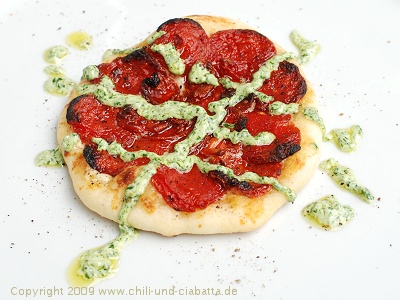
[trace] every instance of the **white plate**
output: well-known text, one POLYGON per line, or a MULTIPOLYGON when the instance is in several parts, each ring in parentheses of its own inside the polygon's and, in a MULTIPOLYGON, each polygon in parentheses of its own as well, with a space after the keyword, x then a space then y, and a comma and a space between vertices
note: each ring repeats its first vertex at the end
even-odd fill
MULTIPOLYGON (((361 148, 355 154, 343 154, 330 144, 323 144, 323 158, 334 157, 354 170, 360 182, 369 187, 380 201, 370 205, 337 188, 326 175, 318 171, 293 205, 286 205, 262 228, 252 233, 216 236, 182 236, 170 238, 143 232, 138 240, 127 247, 122 255, 120 273, 114 278, 94 287, 95 294, 123 289, 125 294, 138 292, 150 299, 156 299, 154 292, 176 293, 163 298, 183 299, 193 292, 210 294, 190 298, 213 299, 212 293, 236 290, 237 295, 223 298, 231 299, 400 299, 400 200, 398 191, 400 78, 399 72, 400 34, 400 3, 396 0, 294 1, 225 1, 219 0, 207 1, 38 1, 1 1, 0 30, 1 145, 1 262, 0 299, 34 298, 47 300, 52 292, 57 299, 92 292, 80 289, 70 290, 66 280, 66 268, 75 257, 83 251, 106 243, 118 234, 117 226, 87 210, 75 196, 66 169, 36 167, 32 161, 40 150, 55 148, 55 129, 59 113, 66 99, 47 94, 42 87, 45 80, 43 53, 47 47, 65 43, 65 37, 70 33, 82 29, 94 37, 94 47, 88 51, 73 50, 63 64, 69 76, 78 81, 84 66, 98 63, 107 48, 125 48, 138 42, 167 19, 192 14, 222 15, 245 21, 290 51, 296 51, 288 37, 291 30, 296 29, 308 38, 318 40, 322 48, 317 58, 304 67, 307 77, 314 85, 328 129, 360 124, 365 133, 361 148), (357 212, 356 218, 339 232, 327 232, 311 227, 302 217, 300 211, 306 204, 328 194, 335 194, 342 203, 352 206, 357 212)), ((121 295, 112 299, 133 299, 132 295, 121 295)))

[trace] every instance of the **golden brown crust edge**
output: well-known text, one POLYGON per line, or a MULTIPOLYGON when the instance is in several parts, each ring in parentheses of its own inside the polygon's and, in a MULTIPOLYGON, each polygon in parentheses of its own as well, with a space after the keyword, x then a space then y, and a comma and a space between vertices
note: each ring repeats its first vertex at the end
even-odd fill
MULTIPOLYGON (((150 184, 146 190, 132 210, 128 219, 130 224, 134 227, 142 230, 156 232, 166 236, 172 236, 186 233, 193 234, 208 234, 242 232, 251 231, 258 228, 266 222, 287 200, 284 195, 274 190, 259 198, 249 198, 228 193, 224 198, 209 206, 205 209, 190 213, 179 212, 174 210, 165 203, 162 197, 150 184)), ((78 147, 73 151, 63 154, 67 164, 74 188, 80 199, 88 208, 109 219, 116 221, 118 216, 126 186, 133 181, 140 170, 127 169, 114 178, 97 172, 90 168, 83 157, 83 147, 78 147)), ((320 156, 319 149, 314 145, 320 145, 322 137, 320 128, 315 124, 304 117, 302 113, 298 113, 294 118, 294 122, 301 132, 302 138, 300 151, 286 160, 279 181, 297 192, 306 184, 313 175, 319 162, 320 156)), ((241 22, 222 17, 204 16, 188 16, 200 23, 208 34, 221 30, 235 28, 250 28, 249 26, 241 22)), ((59 145, 65 136, 73 131, 66 121, 66 106, 61 115, 58 127, 57 136, 59 145)), ((318 103, 311 85, 307 80, 307 92, 301 101, 300 108, 310 106, 317 107, 318 103)), ((276 45, 279 54, 284 51, 280 46, 276 45)), ((73 99, 76 95, 71 95, 69 100, 73 99)))

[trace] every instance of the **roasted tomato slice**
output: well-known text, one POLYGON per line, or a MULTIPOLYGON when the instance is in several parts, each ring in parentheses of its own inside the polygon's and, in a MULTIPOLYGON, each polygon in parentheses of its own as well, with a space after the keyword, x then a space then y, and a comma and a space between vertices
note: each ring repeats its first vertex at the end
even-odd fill
POLYGON ((248 119, 246 127, 252 135, 256 135, 262 132, 268 131, 274 134, 276 138, 270 145, 258 146, 243 146, 243 158, 250 163, 255 164, 278 163, 300 150, 300 130, 292 123, 290 115, 283 115, 273 116, 260 112, 253 112, 242 115, 248 119))
POLYGON ((233 29, 231 30, 219 31, 212 35, 210 39, 210 50, 209 59, 219 74, 219 78, 227 76, 234 81, 238 82, 245 81, 250 81, 254 72, 256 72, 263 63, 274 55, 275 55, 276 51, 274 44, 266 37, 256 31, 243 29, 233 29))
POLYGON ((153 57, 151 52, 148 48, 144 47, 134 51, 126 56, 117 58, 109 63, 104 63, 99 65, 100 74, 99 78, 92 81, 93 83, 97 83, 101 77, 105 75, 111 78, 115 85, 117 91, 126 94, 140 94, 143 80, 149 82, 154 75, 155 74, 165 74, 167 69, 153 57))
POLYGON ((133 144, 137 138, 137 135, 118 126, 116 119, 119 109, 101 104, 93 95, 84 95, 76 98, 71 101, 68 107, 66 117, 69 124, 73 126, 74 130, 78 133, 82 141, 85 143, 91 142, 92 137, 102 138, 109 142, 116 141, 120 143, 125 147, 128 148, 133 145, 133 144))
POLYGON ((152 178, 152 183, 163 196, 167 204, 177 211, 193 212, 198 209, 203 209, 209 205, 219 200, 225 193, 225 189, 217 182, 213 180, 206 174, 202 174, 195 164, 190 171, 186 173, 181 173, 174 169, 170 169, 164 166, 159 167, 157 173, 152 178))
POLYGON ((115 176, 119 174, 125 169, 129 166, 139 166, 147 164, 150 161, 146 158, 137 159, 131 162, 125 162, 117 156, 113 156, 109 155, 106 151, 101 151, 97 150, 97 145, 91 143, 86 145, 83 152, 83 155, 90 167, 99 172, 108 174, 112 176, 115 176))
POLYGON ((188 72, 193 64, 198 61, 202 61, 208 52, 208 45, 209 39, 206 33, 200 24, 191 19, 185 18, 178 18, 169 20, 158 27, 157 31, 163 31, 167 33, 155 40, 154 44, 163 44, 172 43, 180 54, 180 57, 185 61, 186 67, 186 73, 188 72))
POLYGON ((174 80, 170 77, 164 74, 160 73, 153 73, 152 76, 143 80, 141 86, 141 93, 150 103, 155 104, 160 104, 165 102, 169 100, 177 100, 178 96, 180 92, 180 89, 174 80))
POLYGON ((126 130, 135 134, 137 138, 130 148, 132 150, 143 150, 152 151, 160 155, 165 154, 163 153, 172 151, 175 144, 187 137, 193 128, 194 124, 194 120, 184 120, 172 118, 163 121, 149 120, 141 116, 133 109, 129 105, 120 109, 116 117, 117 125, 122 129, 126 130))
MULTIPOLYGON (((300 73, 299 68, 295 65, 287 61, 284 61, 279 64, 278 70, 272 72, 270 78, 264 82, 263 86, 258 90, 261 92, 274 97, 274 101, 280 101, 287 104, 291 103, 295 103, 299 102, 302 97, 306 94, 307 90, 307 85, 305 80, 300 73)), ((258 103, 261 110, 267 111, 267 105, 263 103, 258 103)))

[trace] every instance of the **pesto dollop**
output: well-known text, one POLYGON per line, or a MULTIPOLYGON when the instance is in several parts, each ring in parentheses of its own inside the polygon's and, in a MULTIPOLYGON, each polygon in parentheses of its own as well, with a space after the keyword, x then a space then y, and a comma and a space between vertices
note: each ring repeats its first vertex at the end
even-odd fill
POLYGON ((325 139, 334 141, 340 150, 344 152, 353 152, 357 150, 361 142, 362 136, 362 128, 358 125, 354 125, 349 128, 339 129, 334 129, 327 135, 325 139))
POLYGON ((38 166, 63 166, 64 164, 64 160, 59 148, 57 146, 57 148, 40 152, 35 158, 35 164, 38 166))
POLYGON ((55 77, 56 76, 64 76, 66 73, 65 69, 60 66, 54 65, 50 65, 46 67, 45 66, 44 72, 47 74, 55 77))
POLYGON ((131 230, 126 230, 119 235, 115 240, 98 249, 91 249, 80 256, 80 266, 78 270, 76 270, 76 275, 80 276, 88 280, 95 280, 96 283, 100 280, 114 276, 118 270, 118 263, 122 249, 130 242, 136 239, 138 235, 136 230, 132 228, 131 230))
POLYGON ((334 195, 330 195, 311 203, 305 207, 302 211, 303 216, 310 219, 315 222, 325 230, 336 230, 340 228, 351 220, 352 220, 355 214, 353 209, 349 206, 340 204, 334 195))
POLYGON ((53 64, 58 64, 68 56, 69 52, 68 48, 67 48, 64 46, 59 45, 50 48, 45 51, 44 56, 45 59, 48 63, 53 64))
POLYGON ((62 76, 56 76, 45 81, 44 85, 44 89, 48 92, 53 94, 65 96, 69 94, 72 91, 75 86, 75 82, 72 80, 66 77, 62 76))
POLYGON ((352 170, 346 166, 340 165, 337 161, 332 158, 321 162, 319 166, 320 169, 325 172, 340 186, 356 195, 363 200, 368 203, 372 203, 374 197, 371 192, 367 188, 363 186, 358 183, 354 174, 352 170))

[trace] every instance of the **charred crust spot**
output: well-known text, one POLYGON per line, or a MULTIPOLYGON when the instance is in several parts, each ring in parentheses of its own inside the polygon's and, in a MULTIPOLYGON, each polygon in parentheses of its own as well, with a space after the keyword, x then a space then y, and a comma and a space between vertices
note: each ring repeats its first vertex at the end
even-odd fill
POLYGON ((96 170, 97 169, 96 158, 97 160, 96 150, 95 148, 89 145, 88 145, 84 148, 83 153, 83 155, 86 161, 91 168, 96 170))
POLYGON ((242 190, 246 191, 251 189, 252 188, 250 184, 248 182, 244 181, 239 181, 238 179, 229 177, 229 176, 222 172, 222 171, 215 170, 209 172, 209 176, 214 180, 215 180, 220 183, 223 187, 228 188, 236 187, 242 190))
POLYGON ((156 31, 162 31, 164 27, 171 24, 175 24, 183 22, 188 22, 193 24, 199 27, 200 28, 202 28, 202 26, 196 21, 192 19, 188 18, 174 18, 169 20, 168 20, 160 25, 157 29, 156 31))
POLYGON ((119 185, 126 186, 133 182, 136 177, 134 168, 126 168, 119 174, 118 175, 118 179, 117 181, 119 185))
POLYGON ((150 78, 146 78, 143 80, 143 84, 148 86, 152 88, 156 88, 160 83, 160 80, 157 74, 158 73, 153 73, 151 77, 150 78))
POLYGON ((234 126, 234 130, 238 131, 242 131, 242 130, 246 129, 247 124, 248 122, 248 118, 244 116, 240 115, 238 120, 235 124, 234 126))
POLYGON ((280 162, 290 156, 291 156, 297 152, 301 149, 300 145, 293 143, 289 142, 287 143, 283 143, 278 145, 271 151, 270 156, 269 163, 276 163, 280 162))
POLYGON ((141 198, 141 202, 143 206, 148 214, 151 214, 155 212, 157 208, 156 207, 153 200, 151 198, 143 197, 141 198))
POLYGON ((86 95, 82 95, 73 99, 69 104, 68 109, 67 107, 66 118, 68 123, 73 122, 80 122, 80 119, 78 114, 75 108, 75 105, 80 102, 80 100, 88 96, 86 95))

